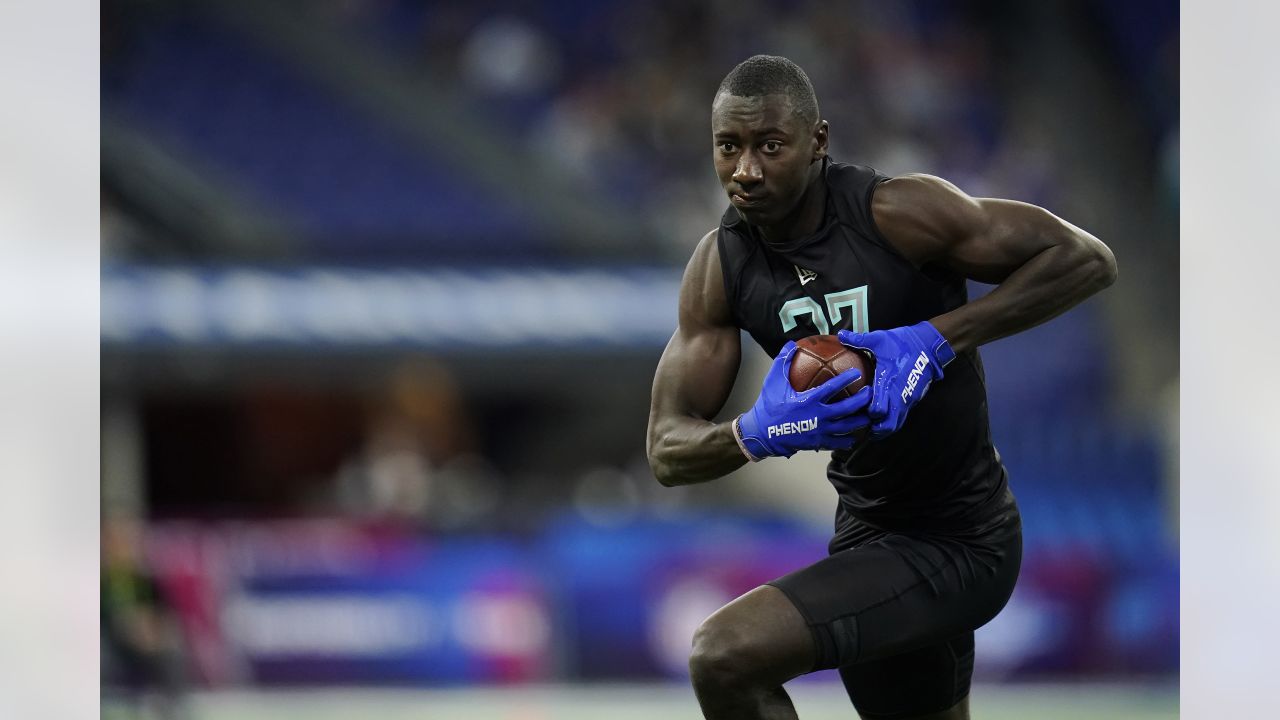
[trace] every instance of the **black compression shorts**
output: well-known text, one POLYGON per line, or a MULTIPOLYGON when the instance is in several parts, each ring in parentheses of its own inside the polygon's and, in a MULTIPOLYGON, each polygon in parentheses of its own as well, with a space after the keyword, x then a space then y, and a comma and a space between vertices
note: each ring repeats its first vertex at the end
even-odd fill
POLYGON ((769 583, 783 591, 806 619, 817 647, 818 660, 813 670, 837 668, 859 714, 868 719, 906 718, 946 710, 968 695, 974 660, 973 631, 993 618, 1007 603, 1017 578, 1021 561, 1021 522, 1016 512, 995 526, 971 535, 885 532, 864 526, 845 536, 855 538, 849 547, 838 550, 819 562, 769 583))

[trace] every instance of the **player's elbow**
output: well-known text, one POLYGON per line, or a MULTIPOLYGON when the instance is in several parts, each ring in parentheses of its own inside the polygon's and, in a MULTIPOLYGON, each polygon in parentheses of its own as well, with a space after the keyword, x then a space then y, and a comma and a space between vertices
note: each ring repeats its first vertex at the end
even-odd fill
POLYGON ((679 474, 676 467, 670 445, 661 435, 651 433, 647 445, 647 459, 653 475, 658 482, 665 487, 673 487, 681 484, 678 480, 679 474))
POLYGON ((1087 258, 1086 262, 1089 270, 1089 277, 1096 292, 1111 286, 1116 280, 1118 276, 1118 267, 1113 253, 1105 244, 1094 239, 1089 245, 1087 252, 1087 258))
POLYGON ((676 431, 666 432, 659 430, 649 433, 646 449, 647 459, 655 479, 664 487, 676 487, 708 479, 696 469, 697 465, 689 455, 689 447, 687 442, 682 441, 676 431))
POLYGON ((669 464, 650 456, 649 460, 652 473, 659 484, 665 487, 675 487, 681 484, 678 480, 679 475, 669 464))
POLYGON ((651 460, 651 466, 654 476, 658 483, 664 487, 676 487, 682 483, 677 482, 678 475, 668 466, 656 463, 651 460))
POLYGON ((652 473, 657 481, 664 486, 671 486, 672 471, 669 464, 666 460, 666 453, 663 447, 667 444, 660 430, 651 423, 646 438, 646 457, 652 473))
POLYGON ((1112 285, 1117 278, 1118 272, 1116 261, 1113 253, 1103 242, 1086 233, 1076 232, 1065 236, 1062 246, 1067 250, 1073 279, 1077 288, 1087 297, 1112 285))

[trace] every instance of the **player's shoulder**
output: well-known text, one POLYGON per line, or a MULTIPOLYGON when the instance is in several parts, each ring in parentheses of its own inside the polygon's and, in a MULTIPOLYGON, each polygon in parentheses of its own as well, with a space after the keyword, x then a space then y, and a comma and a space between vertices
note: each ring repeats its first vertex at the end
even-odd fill
POLYGON ((719 232, 718 227, 704 235, 698 243, 686 267, 682 281, 680 304, 682 323, 694 322, 700 325, 723 325, 731 322, 731 315, 728 310, 719 250, 717 239, 719 232))
POLYGON ((703 235, 697 243, 694 253, 713 251, 717 243, 717 237, 719 233, 719 227, 712 229, 703 235))
POLYGON ((975 214, 979 207, 978 202, 951 182, 938 176, 922 173, 908 173, 890 178, 879 184, 871 200, 871 211, 874 221, 886 236, 892 235, 897 227, 941 226, 953 227, 960 223, 972 223, 978 220, 975 214))
POLYGON ((908 173, 890 178, 877 187, 870 206, 873 221, 881 234, 895 250, 918 266, 942 252, 960 239, 969 236, 974 228, 981 226, 984 221, 978 201, 944 178, 924 173, 908 173))
MULTIPOLYGON (((755 255, 759 247, 748 232, 735 231, 734 227, 723 222, 720 226, 707 233, 699 242, 690 261, 690 267, 697 266, 709 282, 714 278, 717 282, 725 278, 740 276, 755 255)), ((729 210, 736 215, 736 210, 729 210)))
POLYGON ((923 202, 942 200, 953 200, 968 197, 958 186, 943 178, 925 173, 907 173, 899 175, 887 177, 877 185, 874 202, 882 209, 908 209, 913 205, 917 206, 923 202))
POLYGON ((718 271, 719 257, 719 245, 718 240, 719 228, 715 228, 706 233, 697 243, 687 265, 686 278, 694 274, 705 276, 708 267, 715 267, 718 271))

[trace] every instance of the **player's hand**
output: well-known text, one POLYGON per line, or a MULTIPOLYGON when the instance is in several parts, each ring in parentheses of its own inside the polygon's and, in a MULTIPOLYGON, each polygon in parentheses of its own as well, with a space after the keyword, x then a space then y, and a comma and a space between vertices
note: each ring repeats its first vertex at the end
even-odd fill
POLYGON ((871 436, 877 440, 891 434, 902 427, 910 410, 924 397, 932 382, 943 377, 943 367, 954 358, 955 354, 942 336, 931 323, 925 321, 915 325, 863 333, 840 330, 837 335, 841 342, 850 347, 870 351, 875 357, 875 366, 871 400, 867 413, 871 419, 871 436))
POLYGON ((872 397, 870 387, 865 387, 850 397, 830 403, 826 401, 859 378, 862 374, 856 369, 850 369, 809 390, 797 391, 793 389, 788 378, 792 359, 796 351, 795 343, 789 341, 784 345, 766 375, 760 395, 754 406, 735 421, 735 431, 745 454, 753 461, 772 456, 789 457, 799 450, 829 450, 851 448, 854 442, 854 432, 868 425, 870 420, 864 410, 872 397))

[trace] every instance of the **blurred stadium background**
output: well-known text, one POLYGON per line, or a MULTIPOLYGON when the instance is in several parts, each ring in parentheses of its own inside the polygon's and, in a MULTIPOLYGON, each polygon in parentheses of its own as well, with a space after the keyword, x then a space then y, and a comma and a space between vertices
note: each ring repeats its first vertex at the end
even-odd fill
MULTIPOLYGON (((642 452, 652 370, 675 321, 676 284, 688 253, 725 207, 710 164, 707 126, 713 89, 734 64, 756 51, 789 55, 812 75, 837 159, 944 176, 971 193, 1037 202, 1109 242, 1122 268, 1118 285, 1046 326, 984 347, 994 433, 1025 515, 1026 560, 1011 605, 979 634, 975 717, 1175 718, 1178 662, 1177 402, 1178 250, 1178 6, 1171 1, 913 2, 388 0, 104 0, 102 7, 102 633, 104 717, 288 718, 393 717, 698 717, 684 667, 692 628, 725 600, 823 555, 835 501, 818 456, 758 465, 706 486, 664 489, 651 478, 642 452)), ((853 717, 833 674, 821 673, 794 683, 802 717, 853 717)), ((767 358, 752 350, 728 410, 741 410, 754 395, 767 358)))

